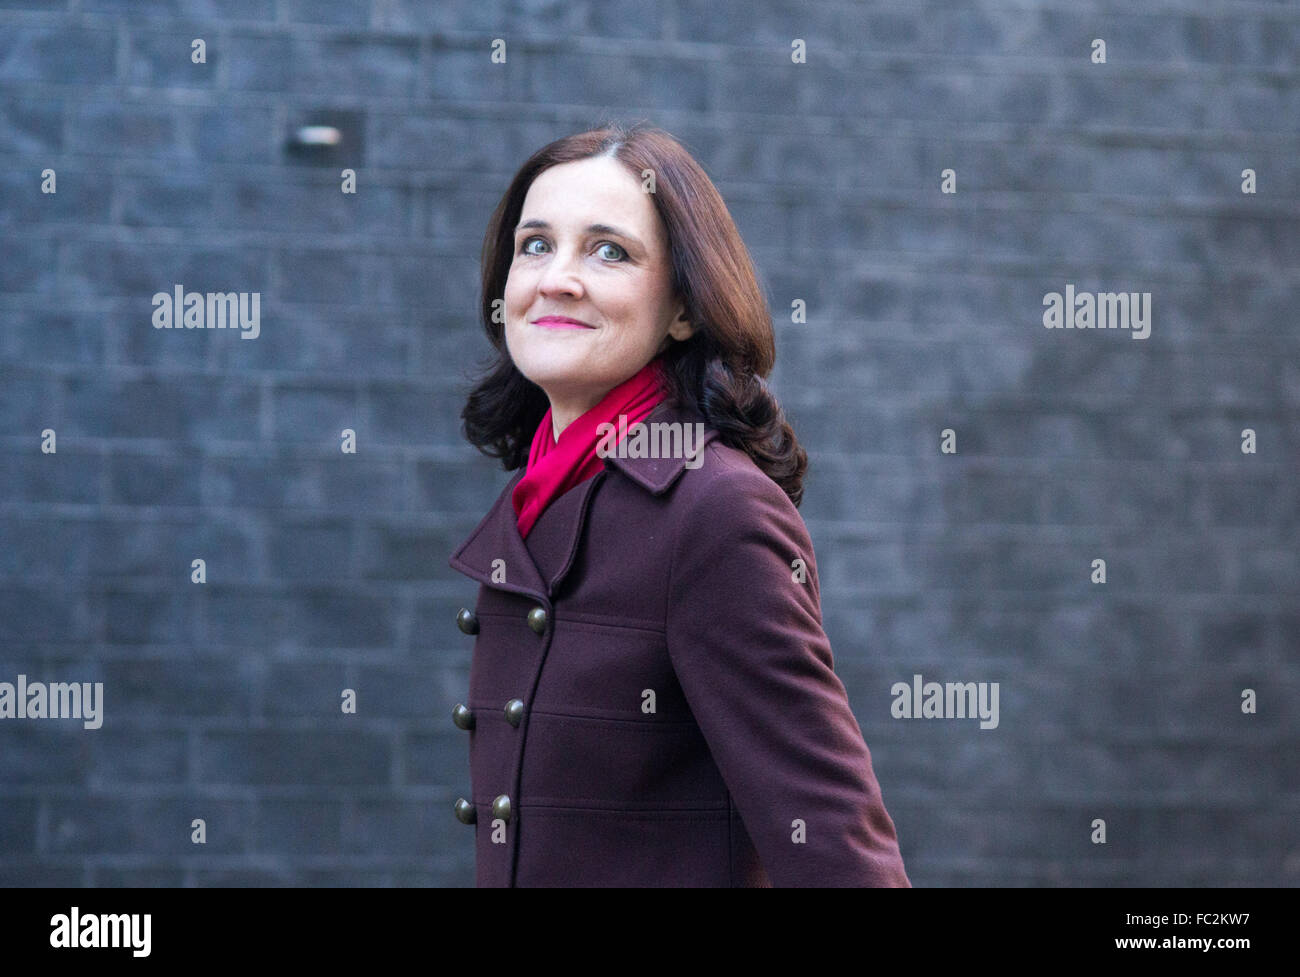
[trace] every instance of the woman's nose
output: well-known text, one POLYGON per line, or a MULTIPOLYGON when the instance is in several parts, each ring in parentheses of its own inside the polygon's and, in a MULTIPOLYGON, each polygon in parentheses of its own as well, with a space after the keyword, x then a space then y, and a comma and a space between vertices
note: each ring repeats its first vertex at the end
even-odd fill
POLYGON ((538 284, 539 290, 545 293, 557 293, 580 294, 584 289, 579 273, 579 259, 575 256, 570 257, 558 251, 544 266, 538 284))

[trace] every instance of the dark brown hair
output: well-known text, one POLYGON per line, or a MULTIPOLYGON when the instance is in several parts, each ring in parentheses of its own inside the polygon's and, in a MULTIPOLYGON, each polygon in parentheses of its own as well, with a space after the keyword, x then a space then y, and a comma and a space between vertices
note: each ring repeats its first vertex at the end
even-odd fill
POLYGON ((554 165, 605 155, 619 160, 639 183, 648 169, 656 181, 651 198, 665 227, 670 251, 673 290, 696 329, 686 341, 671 340, 663 357, 670 401, 694 406, 725 443, 743 451, 799 505, 808 458, 766 381, 776 358, 771 315, 748 252, 716 187, 688 151, 667 132, 640 122, 628 127, 612 122, 593 130, 564 137, 539 149, 519 169, 490 219, 482 250, 481 322, 496 355, 481 369, 461 414, 465 438, 488 456, 502 459, 504 469, 515 470, 526 463, 532 438, 549 405, 545 392, 516 369, 505 344, 503 314, 494 318, 494 301, 501 300, 513 258, 514 233, 528 189, 539 174, 554 165))

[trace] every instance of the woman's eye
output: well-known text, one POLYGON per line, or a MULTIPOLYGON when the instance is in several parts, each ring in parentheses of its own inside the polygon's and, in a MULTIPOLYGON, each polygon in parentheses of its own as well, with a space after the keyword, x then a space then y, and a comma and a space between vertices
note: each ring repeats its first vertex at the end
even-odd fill
MULTIPOLYGON (((520 246, 519 253, 534 255, 541 253, 541 252, 529 249, 533 243, 544 243, 540 237, 533 236, 524 240, 520 246)), ((603 242, 598 246, 597 251, 607 248, 613 249, 615 253, 610 260, 621 260, 626 256, 626 252, 618 245, 611 242, 603 242)))

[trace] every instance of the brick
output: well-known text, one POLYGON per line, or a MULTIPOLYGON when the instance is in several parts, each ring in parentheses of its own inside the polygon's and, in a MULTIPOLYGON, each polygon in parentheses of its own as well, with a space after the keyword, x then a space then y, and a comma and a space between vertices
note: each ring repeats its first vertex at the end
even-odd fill
POLYGON ((293 89, 319 97, 362 96, 410 97, 416 94, 419 69, 418 44, 412 39, 357 35, 333 37, 325 40, 299 39, 293 43, 293 89))
MULTIPOLYGON (((175 725, 156 731, 137 727, 157 723, 186 724, 196 720, 211 719, 245 720, 254 716, 264 682, 257 660, 247 658, 232 664, 228 659, 198 658, 193 652, 169 659, 123 658, 102 663, 105 699, 112 706, 112 734, 97 741, 97 764, 123 765, 127 771, 141 769, 147 762, 170 768, 175 776, 152 778, 154 782, 185 782, 188 750, 185 729, 175 725), (137 759, 128 755, 137 749, 142 753, 137 759)), ((150 778, 136 777, 132 782, 150 783, 150 778)), ((109 787, 115 778, 105 774, 109 787)))
POLYGON ((131 85, 164 88, 215 88, 222 60, 227 56, 219 33, 197 23, 188 29, 172 29, 164 32, 150 30, 137 26, 128 31, 129 52, 127 58, 126 82, 131 85), (195 64, 193 43, 196 39, 204 41, 203 61, 195 64))
POLYGON ((249 19, 273 20, 275 16, 275 0, 142 0, 84 0, 81 6, 86 12, 107 13, 130 13, 155 17, 181 16, 197 20, 210 19, 214 20, 249 19))
MULTIPOLYGON (((72 436, 181 440, 221 437, 233 440, 258 440, 260 401, 257 387, 242 379, 152 378, 133 380, 75 375, 66 379, 64 397, 67 429, 72 436)), ((217 341, 241 342, 240 338, 222 330, 188 330, 178 334, 173 330, 156 330, 159 342, 198 343, 217 341)), ((154 328, 143 323, 140 328, 154 328)))
POLYGON ((194 611, 198 597, 185 595, 108 590, 103 597, 104 629, 105 637, 109 642, 125 644, 188 643, 193 638, 194 611))
POLYGON ((297 519, 271 532, 267 540, 269 573, 272 578, 281 579, 323 581, 342 581, 351 577, 353 533, 349 524, 339 520, 312 522, 297 519))
POLYGON ((361 232, 385 239, 403 235, 406 216, 414 205, 408 190, 369 183, 364 172, 359 173, 357 194, 344 194, 338 170, 316 176, 304 183, 270 182, 263 180, 241 180, 222 186, 219 201, 220 225, 243 229, 290 231, 300 234, 310 233, 361 232))
POLYGON ((283 860, 267 859, 264 867, 195 869, 191 873, 195 886, 206 888, 262 888, 275 887, 296 888, 306 885, 307 872, 284 864, 283 860))
POLYGON ((400 256, 384 261, 377 271, 375 282, 375 298, 380 304, 419 307, 435 306, 444 293, 445 285, 429 274, 430 268, 441 264, 441 256, 433 252, 427 252, 409 257, 400 256))
POLYGON ((248 527, 239 523, 223 524, 198 523, 187 517, 105 521, 94 528, 89 573, 96 578, 147 578, 172 590, 198 594, 199 587, 244 581, 259 575, 252 548, 255 544, 248 527), (196 557, 205 560, 206 584, 193 583, 193 561, 196 557))
POLYGON ((48 860, 32 858, 6 858, 0 859, 0 885, 15 888, 71 888, 84 886, 87 872, 79 859, 64 859, 58 864, 51 864, 48 860))
POLYGON ((365 449, 368 432, 363 423, 355 384, 335 382, 327 385, 318 381, 310 386, 300 384, 280 386, 272 392, 272 407, 277 441, 310 442, 322 451, 337 451, 345 461, 356 462, 365 449), (342 454, 342 432, 346 429, 356 432, 357 454, 342 454))
MULTIPOLYGON (((585 14, 587 23, 575 25, 586 33, 600 37, 651 40, 663 37, 664 9, 657 5, 647 5, 635 0, 614 0, 607 3, 581 5, 575 8, 559 7, 567 15, 571 10, 585 14)), ((555 18, 550 9, 539 9, 536 13, 525 7, 526 14, 533 14, 528 21, 530 31, 547 30, 569 37, 572 27, 562 18, 555 18)))
POLYGON ((83 85, 104 85, 114 81, 116 43, 114 31, 77 29, 65 26, 53 27, 22 26, 10 24, 0 36, 0 83, 25 82, 62 82, 74 77, 83 85))
POLYGON ((176 161, 193 158, 192 148, 180 137, 181 129, 180 117, 175 110, 145 103, 123 102, 88 101, 70 105, 68 111, 71 122, 69 150, 92 157, 116 156, 176 161))
POLYGON ((249 649, 295 649, 305 642, 297 623, 301 613, 300 602, 287 598, 283 593, 262 591, 245 585, 213 582, 205 592, 199 624, 209 647, 229 646, 244 654, 249 649))
POLYGON ((212 162, 266 163, 270 161, 272 151, 273 114, 270 109, 251 105, 231 105, 193 111, 196 148, 199 158, 212 162))
POLYGON ((429 460, 416 462, 413 467, 414 492, 413 509, 419 512, 454 512, 481 517, 507 483, 499 463, 484 456, 468 458, 464 464, 429 460))
MULTIPOLYGON (((52 427, 56 433, 55 445, 57 450, 58 425, 57 402, 59 385, 57 376, 50 373, 20 367, 12 371, 7 371, 5 387, 0 390, 0 414, 8 418, 14 432, 25 432, 31 446, 39 450, 44 440, 41 431, 52 427)), ((57 461, 57 451, 53 454, 42 453, 41 457, 57 461)))
MULTIPOLYGON (((91 453, 73 436, 67 436, 55 425, 57 452, 43 455, 39 449, 40 440, 35 441, 30 453, 9 453, 0 469, 0 486, 3 498, 10 501, 31 502, 46 505, 61 503, 87 503, 99 501, 101 497, 102 459, 97 453, 91 453)), ((38 440, 40 431, 33 433, 38 440)))
POLYGON ((338 309, 327 307, 276 304, 273 320, 264 317, 267 326, 255 340, 213 347, 211 360, 224 369, 240 372, 275 370, 331 375, 336 379, 351 378, 355 373, 355 365, 362 358, 369 364, 368 373, 373 376, 404 376, 418 373, 420 367, 411 350, 422 341, 422 333, 410 323, 395 320, 390 316, 364 312, 354 308, 338 309))
POLYGON ((16 311, 6 315, 8 334, 6 342, 0 346, 4 360, 17 364, 43 363, 48 364, 97 364, 103 361, 105 353, 105 324, 102 316, 83 314, 52 312, 28 312, 16 311), (39 328, 33 326, 39 319, 39 328))
POLYGON ((301 608, 301 622, 304 640, 320 645, 340 647, 391 647, 395 634, 395 622, 390 600, 355 594, 349 589, 333 592, 320 589, 305 594, 301 608))
POLYGON ((37 822, 39 803, 36 799, 19 797, 6 797, 0 807, 0 850, 8 856, 33 854, 36 848, 37 822))
MULTIPOLYGON (((262 714, 275 722, 287 717, 328 717, 332 720, 345 715, 341 713, 342 693, 345 688, 353 687, 342 664, 272 662, 265 671, 262 714)), ((381 703, 358 690, 358 715, 367 716, 381 703)))
POLYGON ((38 240, 18 240, 16 235, 8 241, 0 241, 0 292, 48 294, 54 289, 56 269, 56 251, 53 242, 38 240))
MULTIPOLYGON (((434 44, 427 79, 421 78, 422 95, 448 101, 469 101, 498 102, 507 99, 512 89, 516 92, 528 91, 525 65, 530 71, 546 58, 529 57, 527 43, 517 43, 511 46, 507 37, 507 62, 493 64, 488 46, 480 41, 472 47, 447 44, 434 44)), ((558 93, 548 93, 551 99, 558 101, 562 96, 558 93)), ((500 29, 494 26, 488 30, 497 34, 500 29)))
MULTIPOLYGON (((210 176, 202 173, 177 175, 155 175, 118 178, 116 188, 121 210, 121 221, 125 226, 197 228, 211 226, 214 213, 213 184, 210 176)), ((160 286, 159 291, 168 291, 160 286)))
POLYGON ((448 694, 439 681, 445 674, 445 670, 431 668, 421 655, 408 661, 368 664, 357 667, 354 685, 358 698, 358 713, 371 717, 381 713, 384 717, 424 723, 439 723, 450 716, 451 705, 443 702, 448 694))
POLYGON ((250 508, 290 508, 297 511, 328 510, 357 511, 360 506, 374 512, 392 511, 401 507, 401 469, 398 463, 369 460, 363 465, 352 465, 323 460, 245 457, 219 458, 206 458, 201 479, 205 505, 250 508))
POLYGON ((747 5, 741 0, 722 0, 706 8, 692 7, 674 9, 673 16, 677 37, 691 42, 737 46, 751 49, 758 47, 788 51, 793 38, 803 38, 811 50, 840 47, 844 39, 838 32, 840 25, 839 17, 809 17, 795 0, 782 0, 757 8, 747 5), (744 25, 743 31, 736 30, 739 25, 744 25))
POLYGON ((457 542, 443 527, 422 530, 405 523, 400 525, 371 524, 363 533, 361 544, 361 575, 371 579, 393 579, 430 580, 442 577, 447 558, 457 542))
MULTIPOLYGON (((302 874, 303 885, 312 888, 392 888, 392 873, 381 871, 367 871, 345 866, 334 869, 308 869, 302 874)), ((430 885, 437 886, 436 881, 430 885)))
POLYGON ((87 576, 92 545, 92 524, 87 520, 57 520, 0 516, 0 537, 7 543, 0 551, 0 576, 18 585, 44 579, 54 581, 64 578, 77 578, 87 576))
POLYGON ((287 8, 289 20, 295 23, 325 24, 337 26, 360 27, 369 27, 369 7, 342 0, 288 0, 287 8))
POLYGON ((193 506, 198 504, 200 487, 198 481, 202 463, 197 455, 170 457, 116 454, 110 457, 109 470, 110 503, 131 505, 148 505, 193 506))
POLYGON ((293 855, 328 855, 341 851, 341 803, 322 799, 300 800, 263 798, 258 801, 256 813, 256 840, 251 850, 276 856, 293 855))
POLYGON ((0 223, 11 222, 16 225, 43 224, 61 222, 88 224, 108 224, 110 220, 109 193, 98 174, 90 173, 78 168, 60 165, 60 161, 51 159, 49 163, 23 170, 11 170, 0 174, 0 200, 4 200, 4 209, 0 213, 0 223), (43 173, 46 168, 55 170, 55 193, 41 192, 45 182, 43 173))
POLYGON ((369 856, 391 856, 404 859, 442 854, 445 850, 445 821, 450 820, 454 826, 465 827, 454 816, 449 808, 423 801, 373 801, 359 800, 343 820, 343 850, 369 856))
POLYGON ((229 36, 228 85, 232 91, 267 92, 283 92, 289 88, 296 66, 292 59, 292 39, 283 35, 257 35, 233 30, 229 36))
MULTIPOLYGON (((387 0, 374 10, 375 27, 387 30, 420 33, 468 32, 477 33, 502 30, 500 13, 472 0, 452 0, 434 5, 417 0, 387 0)), ((554 11, 554 7, 548 6, 547 11, 554 11)))
POLYGON ((369 408, 370 428, 376 444, 398 446, 413 445, 446 447, 464 443, 459 436, 460 421, 455 412, 436 408, 445 396, 443 392, 409 382, 400 384, 380 382, 368 384, 365 395, 369 408))
MULTIPOLYGON (((500 169, 503 160, 518 154, 519 150, 511 144, 509 128, 488 120, 465 119, 452 121, 434 113, 415 111, 399 114, 377 110, 368 114, 365 159, 367 165, 380 168, 399 167, 405 172, 411 170, 466 171, 470 173, 492 172, 500 169)), ((438 60, 435 70, 452 76, 463 70, 485 71, 476 56, 458 54, 446 67, 438 60)), ((487 209, 480 224, 486 220, 487 209)))
POLYGON ((237 732, 207 732, 202 737, 198 781, 205 784, 262 786, 281 785, 330 786, 382 786, 389 783, 391 749, 388 737, 372 733, 338 730, 301 732, 269 729, 237 732))
MULTIPOLYGON (((458 695, 445 697, 438 705, 447 707, 439 715, 434 709, 431 701, 429 711, 431 720, 443 728, 433 733, 412 732, 405 736, 402 743, 406 784, 424 787, 436 787, 452 792, 451 803, 458 796, 469 796, 470 776, 468 745, 466 733, 452 726, 451 711, 455 704, 466 700, 468 685, 466 681, 458 695)), ((446 813, 452 814, 451 806, 446 806, 446 813)))
POLYGON ((287 302, 358 304, 359 287, 363 281, 364 265, 362 256, 344 251, 292 251, 281 254, 278 259, 283 284, 277 298, 287 302))
POLYGON ((161 856, 176 858, 245 851, 250 827, 247 804, 243 802, 215 800, 197 796, 161 799, 141 798, 116 798, 95 792, 72 799, 51 799, 46 801, 49 830, 48 852, 55 855, 72 854, 99 854, 161 856), (206 824, 206 843, 200 846, 192 842, 192 820, 202 818, 206 824))
MULTIPOLYGON (((186 249, 168 245, 122 245, 87 241, 69 247, 65 285, 74 294, 101 299, 107 296, 119 296, 130 299, 138 310, 137 327, 150 329, 158 341, 191 338, 198 333, 208 334, 209 330, 157 329, 152 324, 153 313, 152 296, 158 292, 172 292, 178 283, 188 292, 267 292, 266 253, 257 248, 235 247, 186 249)), ((217 338, 227 341, 232 338, 227 330, 211 330, 220 334, 217 338)))
POLYGON ((77 642, 89 640, 92 628, 88 598, 81 594, 60 592, 53 587, 25 587, 19 584, 0 587, 0 640, 15 650, 24 649, 34 643, 52 641, 66 641, 77 642))
POLYGON ((130 727, 140 718, 139 713, 120 698, 121 691, 110 668, 104 684, 104 724, 92 742, 94 765, 88 784, 92 791, 112 792, 134 784, 185 783, 187 776, 187 758, 188 746, 186 734, 179 730, 154 732, 130 727))
POLYGON ((62 118, 63 108, 60 102, 41 99, 25 99, 9 96, 0 98, 0 152, 33 156, 61 152, 63 145, 62 118))
POLYGON ((180 869, 164 867, 120 867, 99 865, 94 868, 94 880, 93 884, 95 888, 179 888, 184 885, 185 871, 180 869))

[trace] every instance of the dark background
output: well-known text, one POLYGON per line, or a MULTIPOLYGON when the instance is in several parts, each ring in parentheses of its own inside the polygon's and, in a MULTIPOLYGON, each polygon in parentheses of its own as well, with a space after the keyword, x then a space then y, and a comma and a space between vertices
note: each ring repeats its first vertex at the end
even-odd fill
POLYGON ((453 620, 478 589, 445 562, 508 478, 458 437, 464 371, 487 348, 477 325, 478 255, 487 218, 516 168, 543 143, 612 117, 662 125, 692 149, 719 187, 757 261, 776 319, 778 362, 772 381, 812 459, 803 512, 817 550, 825 624, 916 885, 1295 885, 1300 878, 1300 550, 1296 536, 1300 427, 1300 10, 1292 3, 1206 3, 490 2, 263 0, 0 2, 0 680, 103 681, 105 723, 0 720, 0 883, 8 885, 473 885, 472 833, 451 812, 469 786, 465 736, 449 717, 467 690, 470 644, 453 620), (1152 292, 1152 336, 1043 329, 1042 297, 1070 282, 1082 290, 1152 292), (261 292, 262 334, 152 329, 150 296, 178 282, 188 290, 261 292), (919 672, 928 680, 1000 682, 1000 723, 892 720, 890 686, 919 672), (340 147, 296 153, 289 138, 306 121, 340 126, 340 147), (340 193, 341 168, 357 169, 357 195, 340 193), (190 844, 190 819, 206 819, 207 845, 190 844), (956 169, 958 194, 940 194, 940 170, 956 169), (1089 63, 1092 38, 1106 39, 1108 64, 1089 63), (340 713, 341 689, 357 690, 359 713, 340 713), (1241 714, 1241 689, 1257 690, 1258 714, 1241 714), (957 455, 938 452, 943 428, 957 431, 957 455), (791 39, 807 41, 808 64, 791 64, 791 39), (357 431, 357 454, 339 452, 341 429, 357 431), (1108 583, 1089 582, 1092 559, 1107 560, 1108 583), (190 63, 191 39, 207 41, 207 64, 190 63), (57 455, 40 453, 42 429, 56 429, 57 455), (189 582, 193 558, 207 560, 207 584, 189 582), (57 170, 57 194, 40 193, 42 169, 57 170), (1107 821, 1107 844, 1090 843, 1092 819, 1107 821), (492 39, 506 40, 507 63, 490 63, 492 39), (1258 194, 1241 193, 1245 167, 1257 171, 1258 194), (1245 427, 1258 432, 1257 454, 1239 449, 1245 427))

